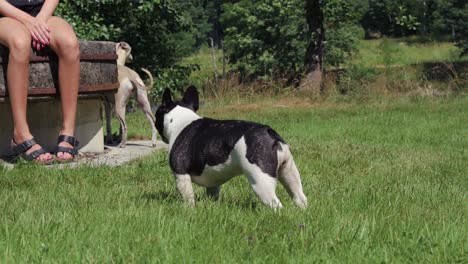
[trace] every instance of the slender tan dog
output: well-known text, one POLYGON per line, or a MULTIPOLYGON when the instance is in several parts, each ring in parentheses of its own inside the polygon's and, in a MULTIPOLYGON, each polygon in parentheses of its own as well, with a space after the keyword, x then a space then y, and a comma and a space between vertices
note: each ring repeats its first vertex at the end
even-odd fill
POLYGON ((125 62, 129 62, 133 59, 131 53, 131 48, 129 44, 125 42, 116 43, 116 52, 118 56, 117 62, 118 70, 118 78, 120 85, 117 93, 113 96, 108 96, 105 103, 106 121, 106 142, 109 144, 114 144, 111 127, 111 117, 112 107, 120 123, 120 136, 121 140, 119 147, 126 148, 127 140, 127 133, 128 131, 125 119, 126 109, 126 105, 132 94, 134 95, 140 108, 141 108, 152 127, 152 137, 151 141, 153 146, 156 146, 157 136, 157 131, 155 125, 155 118, 152 112, 150 103, 148 99, 147 90, 151 89, 153 85, 153 77, 149 71, 142 68, 142 70, 150 77, 150 83, 147 87, 137 73, 131 69, 125 66, 125 62))

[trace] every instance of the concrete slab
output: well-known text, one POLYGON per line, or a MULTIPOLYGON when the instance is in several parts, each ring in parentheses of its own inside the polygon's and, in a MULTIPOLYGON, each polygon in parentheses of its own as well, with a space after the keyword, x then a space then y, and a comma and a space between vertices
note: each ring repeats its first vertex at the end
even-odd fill
MULTIPOLYGON (((67 168, 80 166, 84 165, 89 166, 96 167, 105 165, 110 166, 118 166, 137 159, 150 155, 159 150, 167 149, 167 145, 161 141, 158 141, 156 147, 152 147, 151 141, 135 141, 129 140, 126 148, 120 148, 116 146, 106 146, 104 153, 80 153, 74 162, 66 164, 59 164, 47 165, 48 168, 67 168)), ((16 164, 7 163, 3 161, 0 161, 5 169, 13 169, 16 164)))
MULTIPOLYGON (((61 106, 59 98, 55 98, 51 100, 41 101, 30 101, 28 104, 28 121, 31 132, 37 141, 47 150, 54 150, 57 143, 57 139, 61 126, 61 106)), ((102 112, 102 99, 84 99, 78 101, 76 120, 76 125, 75 136, 80 141, 79 150, 82 152, 104 152, 104 134, 102 126, 103 122, 101 114, 102 112)), ((13 126, 10 102, 2 102, 0 105, 0 118, 1 122, 0 139, 0 155, 10 155, 10 143, 12 136, 13 126)))

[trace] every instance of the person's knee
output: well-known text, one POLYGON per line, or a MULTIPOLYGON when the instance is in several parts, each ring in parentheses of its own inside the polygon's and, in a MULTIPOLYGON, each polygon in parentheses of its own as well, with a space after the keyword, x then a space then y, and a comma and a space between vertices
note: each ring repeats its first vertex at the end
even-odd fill
POLYGON ((76 36, 67 36, 59 41, 57 44, 58 44, 58 56, 62 58, 71 61, 78 61, 80 56, 79 43, 77 39, 76 36))
POLYGON ((17 34, 16 36, 9 41, 8 42, 10 54, 10 59, 21 62, 29 62, 29 60, 31 52, 31 38, 29 35, 23 34, 17 34))

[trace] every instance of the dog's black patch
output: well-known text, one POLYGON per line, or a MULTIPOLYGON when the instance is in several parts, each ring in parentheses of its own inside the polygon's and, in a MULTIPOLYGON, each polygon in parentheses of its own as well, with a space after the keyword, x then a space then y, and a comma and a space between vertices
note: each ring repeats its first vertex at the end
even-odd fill
POLYGON ((286 143, 274 130, 267 126, 252 122, 232 120, 217 120, 206 118, 195 120, 195 121, 183 129, 176 139, 171 150, 169 159, 171 168, 175 173, 180 174, 201 175, 206 165, 213 166, 221 164, 226 162, 235 145, 243 135, 247 146, 247 158, 250 163, 255 164, 264 172, 275 178, 278 163, 277 152, 280 147, 279 142, 286 143))
POLYGON ((168 141, 165 137, 163 132, 164 130, 164 116, 177 106, 177 104, 176 103, 172 101, 172 97, 170 91, 166 89, 163 95, 163 99, 161 104, 158 108, 155 114, 155 126, 161 136, 162 140, 167 143, 168 143, 168 141))

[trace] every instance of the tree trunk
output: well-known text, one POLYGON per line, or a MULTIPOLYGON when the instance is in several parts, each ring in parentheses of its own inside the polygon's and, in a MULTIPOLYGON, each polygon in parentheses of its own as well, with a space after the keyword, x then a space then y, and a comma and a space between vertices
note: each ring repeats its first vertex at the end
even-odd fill
POLYGON ((323 51, 324 47, 325 31, 323 23, 324 22, 324 18, 320 3, 320 0, 305 0, 305 10, 310 40, 305 55, 305 77, 300 84, 301 90, 309 90, 315 92, 320 92, 322 85, 323 61, 323 51))
POLYGON ((220 21, 221 13, 222 10, 221 9, 222 1, 218 0, 215 0, 214 3, 215 15, 212 22, 213 28, 212 33, 212 37, 214 41, 216 47, 219 47, 222 40, 222 29, 220 21))

